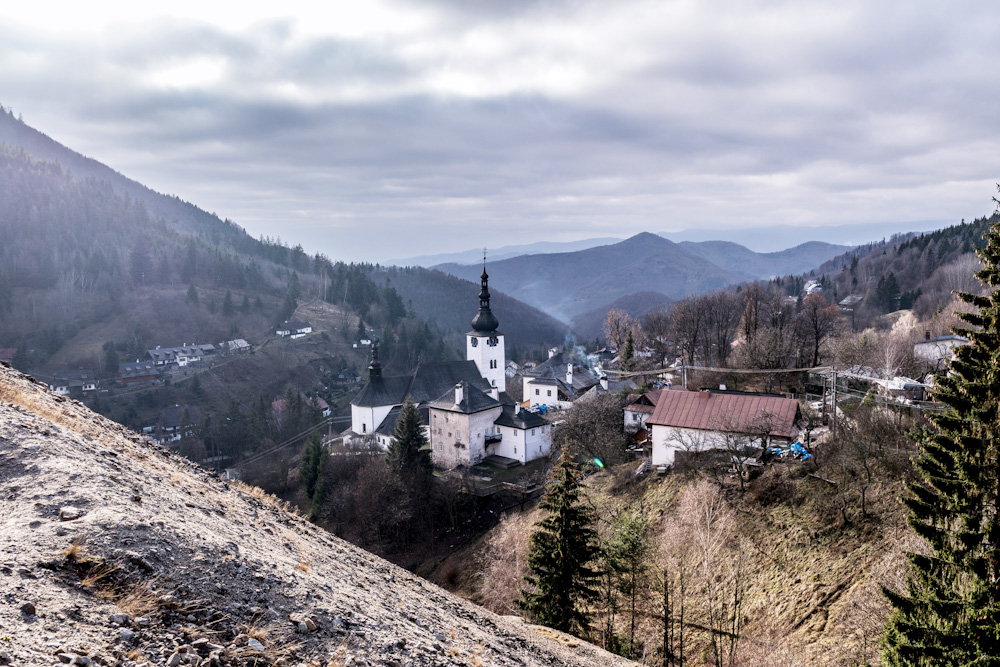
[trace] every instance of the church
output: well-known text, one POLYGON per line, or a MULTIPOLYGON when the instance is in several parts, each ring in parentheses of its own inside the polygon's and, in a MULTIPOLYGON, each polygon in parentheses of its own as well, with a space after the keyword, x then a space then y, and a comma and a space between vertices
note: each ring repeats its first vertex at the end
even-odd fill
POLYGON ((506 366, 504 334, 499 331, 499 322, 491 310, 488 277, 484 262, 478 311, 471 324, 472 330, 466 334, 466 361, 419 363, 410 374, 397 376, 383 376, 378 356, 378 341, 373 341, 368 382, 351 403, 352 415, 351 440, 371 440, 387 450, 403 402, 409 395, 418 406, 436 467, 450 469, 459 466, 470 466, 492 457, 498 462, 516 461, 522 464, 549 454, 551 447, 551 425, 537 413, 521 409, 505 392, 506 366))

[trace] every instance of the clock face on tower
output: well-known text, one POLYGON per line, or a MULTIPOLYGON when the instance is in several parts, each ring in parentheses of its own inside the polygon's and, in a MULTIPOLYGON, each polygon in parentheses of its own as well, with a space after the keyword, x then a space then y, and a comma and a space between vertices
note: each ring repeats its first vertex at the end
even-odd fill
POLYGON ((471 344, 473 347, 477 347, 478 345, 478 339, 474 337, 471 340, 471 344))

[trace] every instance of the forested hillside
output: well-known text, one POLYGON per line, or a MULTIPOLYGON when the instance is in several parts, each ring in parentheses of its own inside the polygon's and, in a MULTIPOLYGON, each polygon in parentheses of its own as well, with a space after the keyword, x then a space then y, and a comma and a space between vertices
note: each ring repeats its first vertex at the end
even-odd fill
MULTIPOLYGON (((464 335, 470 328, 470 323, 478 309, 479 286, 440 271, 414 267, 370 267, 367 275, 377 284, 396 289, 409 308, 418 313, 439 330, 452 347, 464 350, 464 335)), ((500 329, 506 336, 509 358, 516 359, 531 356, 536 352, 565 342, 569 327, 535 308, 504 294, 504 283, 490 276, 491 306, 500 323, 500 329)))
POLYGON ((918 318, 925 319, 935 314, 947 303, 954 291, 976 290, 979 286, 972 273, 979 262, 973 251, 983 245, 983 234, 1000 218, 999 213, 927 233, 901 235, 882 242, 859 247, 830 260, 808 275, 788 276, 776 281, 788 294, 798 294, 809 277, 820 279, 827 301, 838 302, 851 295, 863 298, 856 306, 855 327, 861 327, 882 314, 901 309, 912 309, 918 318))

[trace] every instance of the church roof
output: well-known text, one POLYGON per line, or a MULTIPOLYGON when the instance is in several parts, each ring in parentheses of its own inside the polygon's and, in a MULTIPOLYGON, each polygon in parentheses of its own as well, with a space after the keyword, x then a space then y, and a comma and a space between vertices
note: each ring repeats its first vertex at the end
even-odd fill
POLYGON ((463 381, 442 394, 438 399, 430 403, 430 408, 439 409, 466 414, 472 414, 501 406, 500 402, 484 392, 470 386, 468 382, 463 381), (460 386, 462 390, 462 402, 455 404, 456 390, 460 386))
MULTIPOLYGON (((396 423, 402 411, 402 406, 396 406, 386 416, 376 430, 377 434, 391 437, 394 432, 396 423)), ((427 407, 418 408, 420 415, 422 424, 426 425, 429 423, 428 416, 429 411, 427 407)))
POLYGON ((402 404, 408 394, 418 404, 429 402, 436 399, 460 382, 466 381, 473 387, 483 391, 490 391, 490 385, 480 374, 474 361, 452 361, 444 362, 421 363, 410 375, 394 376, 383 376, 377 379, 370 379, 352 401, 353 405, 360 407, 372 407, 402 404))

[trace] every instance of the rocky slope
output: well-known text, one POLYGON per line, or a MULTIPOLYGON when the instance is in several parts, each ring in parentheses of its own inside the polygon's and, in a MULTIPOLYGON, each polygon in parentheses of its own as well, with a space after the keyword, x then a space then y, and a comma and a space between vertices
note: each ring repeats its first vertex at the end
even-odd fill
POLYGON ((197 665, 603 665, 630 664, 590 645, 516 619, 492 614, 326 533, 252 488, 226 483, 72 401, 61 399, 5 364, 0 364, 0 604, 0 664, 197 665))

